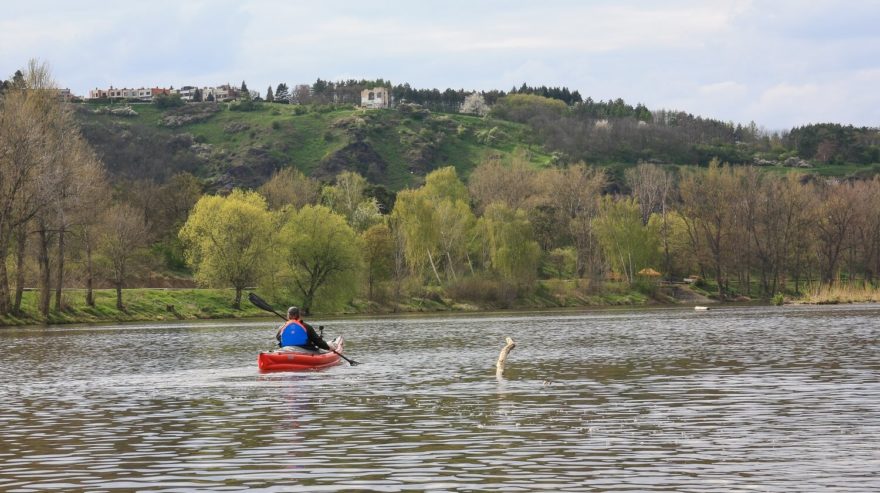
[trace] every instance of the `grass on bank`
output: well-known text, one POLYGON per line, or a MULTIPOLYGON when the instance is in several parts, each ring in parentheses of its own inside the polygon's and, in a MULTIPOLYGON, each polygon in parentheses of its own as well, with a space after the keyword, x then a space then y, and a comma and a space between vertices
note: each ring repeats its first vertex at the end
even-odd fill
MULTIPOLYGON (((410 290, 397 301, 389 293, 375 301, 357 300, 336 314, 377 314, 419 312, 448 312, 518 309, 536 309, 596 306, 642 305, 656 301, 673 302, 669 299, 662 300, 643 289, 616 282, 593 286, 588 280, 545 280, 527 289, 515 289, 497 282, 468 278, 457 285, 444 288, 427 286, 410 290)), ((249 303, 244 292, 240 311, 232 308, 233 289, 155 289, 139 288, 123 290, 124 311, 116 309, 115 291, 111 289, 95 290, 96 307, 85 305, 85 290, 65 290, 63 294, 65 309, 59 312, 52 310, 47 318, 40 315, 37 307, 39 292, 25 291, 22 306, 22 313, 0 317, 0 326, 79 323, 245 318, 250 317, 274 317, 249 303)), ((281 313, 287 308, 284 303, 271 301, 281 313)))
POLYGON ((38 310, 38 291, 25 291, 22 302, 22 313, 8 316, 0 316, 0 326, 15 325, 76 323, 124 321, 156 321, 194 319, 239 318, 265 316, 273 316, 249 304, 244 294, 240 311, 231 307, 235 291, 231 289, 127 289, 123 291, 123 303, 126 309, 122 312, 116 308, 116 292, 111 289, 95 290, 95 307, 90 307, 85 304, 85 290, 64 290, 63 297, 65 308, 59 312, 50 309, 49 317, 43 317, 38 310))

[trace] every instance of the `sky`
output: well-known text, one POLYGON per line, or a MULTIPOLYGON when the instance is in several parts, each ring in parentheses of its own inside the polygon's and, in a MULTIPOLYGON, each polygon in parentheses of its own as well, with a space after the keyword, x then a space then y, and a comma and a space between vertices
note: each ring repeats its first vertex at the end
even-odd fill
POLYGON ((751 121, 770 131, 823 122, 879 127, 880 119, 880 0, 678 0, 632 1, 619 0, 391 1, 153 0, 146 2, 4 0, 0 13, 0 77, 7 78, 34 58, 48 63, 59 86, 85 96, 91 88, 242 84, 264 93, 270 85, 311 83, 318 79, 380 78, 421 88, 487 90, 532 85, 565 86, 595 100, 622 98, 630 104, 642 103, 651 109, 675 109, 706 117, 745 124, 751 121))

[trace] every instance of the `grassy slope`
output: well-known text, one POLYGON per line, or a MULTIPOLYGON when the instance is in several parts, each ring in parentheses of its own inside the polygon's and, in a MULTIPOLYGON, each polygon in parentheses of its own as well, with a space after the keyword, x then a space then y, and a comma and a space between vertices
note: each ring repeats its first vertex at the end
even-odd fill
MULTIPOLYGON (((108 322, 159 321, 269 317, 274 316, 256 308, 243 297, 240 311, 232 308, 233 289, 137 289, 123 290, 124 311, 116 310, 116 290, 108 289, 94 290, 96 307, 85 306, 85 290, 69 289, 64 291, 65 311, 51 312, 48 318, 41 317, 37 310, 38 296, 37 291, 25 291, 21 314, 0 317, 0 327, 29 325, 108 322)), ((501 306, 490 302, 474 303, 441 298, 414 298, 384 304, 368 303, 362 300, 344 310, 344 314, 427 312, 448 311, 452 312, 509 309, 531 309, 620 305, 641 305, 652 302, 647 296, 618 285, 609 287, 602 292, 589 294, 577 286, 577 281, 541 281, 535 293, 510 305, 501 306)), ((314 313, 315 317, 341 314, 314 313)), ((274 302, 275 306, 282 310, 284 303, 274 302)))
POLYGON ((116 290, 103 289, 94 291, 96 307, 87 307, 84 301, 85 292, 81 290, 65 290, 64 297, 67 308, 59 313, 52 312, 46 320, 37 311, 38 293, 34 291, 24 292, 22 307, 23 315, 0 317, 0 326, 9 325, 17 325, 102 322, 228 318, 271 316, 253 306, 244 299, 241 310, 232 309, 234 291, 230 289, 127 289, 123 291, 123 302, 126 308, 124 312, 116 309, 116 290), (168 309, 173 305, 173 311, 168 309))
MULTIPOLYGON (((387 163, 383 184, 394 190, 420 184, 425 173, 442 166, 454 165, 462 178, 466 178, 474 167, 488 156, 507 156, 525 149, 536 166, 544 166, 551 161, 550 151, 543 148, 535 133, 528 126, 500 120, 456 114, 431 114, 425 117, 403 114, 396 110, 365 110, 349 107, 345 108, 315 107, 263 103, 253 112, 230 111, 221 103, 223 109, 206 121, 169 129, 158 122, 175 109, 161 110, 150 104, 131 105, 139 116, 127 117, 99 114, 86 114, 80 117, 90 124, 99 124, 112 132, 122 128, 147 128, 160 138, 171 138, 176 134, 189 133, 199 141, 212 145, 216 152, 210 162, 198 164, 196 173, 209 182, 221 176, 232 166, 249 163, 248 150, 254 148, 264 149, 278 167, 293 166, 310 175, 336 153, 356 140, 354 133, 338 122, 355 119, 364 122, 361 138, 387 163), (434 150, 428 154, 427 162, 417 163, 418 150, 427 146, 434 150), (486 139, 486 134, 494 128, 493 138, 486 139), (236 125, 239 130, 228 130, 236 125)), ((825 165, 807 169, 773 167, 761 168, 771 173, 793 172, 842 177, 876 174, 880 164, 871 166, 851 165, 825 165)), ((614 176, 622 177, 624 170, 635 164, 619 163, 606 166, 614 176)), ((354 169, 358 163, 348 162, 348 169, 354 169)), ((111 163, 107 163, 110 169, 117 169, 111 163)), ((85 104, 89 108, 103 106, 85 104)))
MULTIPOLYGON (((198 173, 207 181, 217 178, 234 165, 248 162, 248 150, 254 148, 264 149, 279 166, 294 166, 309 175, 335 153, 360 138, 370 146, 386 164, 385 184, 395 190, 421 183, 424 172, 448 165, 455 166, 462 177, 467 177, 472 169, 488 155, 505 156, 526 148, 536 166, 545 166, 550 160, 550 154, 537 145, 525 145, 530 132, 525 125, 470 116, 433 114, 423 117, 402 114, 395 110, 365 110, 348 107, 340 109, 298 107, 294 105, 264 104, 251 112, 240 112, 224 109, 204 121, 173 128, 162 127, 159 123, 164 116, 175 110, 161 110, 152 105, 137 104, 131 106, 139 115, 126 117, 101 114, 85 114, 81 116, 87 123, 101 125, 112 132, 116 128, 149 128, 159 138, 171 138, 176 134, 190 133, 198 142, 210 144, 214 151, 210 164, 200 166, 198 173), (342 124, 347 119, 361 120, 360 136, 342 124), (425 145, 432 149, 418 166, 413 164, 425 145), (478 137, 497 127, 496 136, 490 143, 478 137), (419 169, 415 174, 410 170, 415 167, 419 169)), ((358 163, 351 162, 351 170, 358 163)))

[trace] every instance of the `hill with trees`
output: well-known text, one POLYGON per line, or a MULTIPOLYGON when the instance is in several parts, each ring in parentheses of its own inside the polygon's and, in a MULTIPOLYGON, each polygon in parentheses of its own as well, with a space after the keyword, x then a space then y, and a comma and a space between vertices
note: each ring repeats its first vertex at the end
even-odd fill
POLYGON ((21 316, 29 305, 37 312, 14 320, 69 320, 72 287, 83 288, 84 307, 78 313, 103 314, 92 293, 95 287, 115 288, 115 312, 129 317, 123 291, 134 286, 199 285, 233 290, 236 306, 244 289, 257 286, 270 297, 325 311, 551 306, 667 300, 676 292, 666 284, 687 278, 720 300, 793 296, 815 287, 854 283, 874 289, 880 270, 879 178, 877 129, 823 123, 779 133, 615 101, 594 101, 566 88, 522 87, 507 92, 424 91, 393 85, 396 103, 389 109, 365 110, 352 104, 365 81, 270 87, 273 102, 247 96, 235 101, 186 103, 171 95, 149 104, 68 103, 58 100, 46 67, 32 62, 27 71, 3 83, 0 109, 0 321, 21 316), (31 286, 39 293, 38 303, 29 304, 26 294, 31 286))

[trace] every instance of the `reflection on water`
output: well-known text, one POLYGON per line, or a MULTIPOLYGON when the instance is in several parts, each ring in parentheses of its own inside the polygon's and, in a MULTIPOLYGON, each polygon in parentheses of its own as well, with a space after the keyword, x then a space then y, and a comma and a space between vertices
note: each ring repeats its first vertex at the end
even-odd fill
POLYGON ((356 367, 338 366, 319 373, 257 373, 256 353, 274 343, 272 323, 223 323, 0 330, 0 490, 81 489, 219 490, 262 489, 298 491, 373 490, 583 491, 589 489, 727 491, 876 491, 880 486, 880 391, 879 308, 872 306, 832 307, 735 308, 696 313, 686 309, 326 322, 328 335, 345 334, 348 352, 363 364, 356 367), (517 341, 502 380, 495 379, 494 362, 508 334, 517 341))

